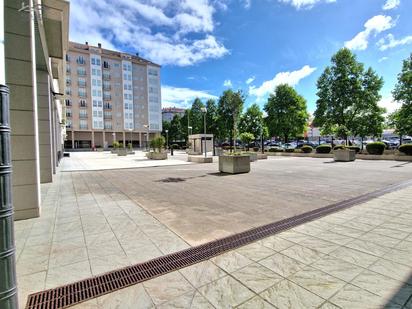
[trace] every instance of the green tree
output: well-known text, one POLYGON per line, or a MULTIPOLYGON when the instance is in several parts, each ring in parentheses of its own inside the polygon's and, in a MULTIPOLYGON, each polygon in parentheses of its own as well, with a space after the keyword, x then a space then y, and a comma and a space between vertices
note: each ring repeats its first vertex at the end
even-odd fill
POLYGON ((229 138, 232 146, 235 139, 236 141, 237 129, 240 117, 244 102, 244 96, 241 91, 233 92, 230 88, 229 90, 224 91, 218 102, 218 107, 217 111, 218 115, 218 119, 219 135, 220 139, 229 138))
POLYGON ((260 139, 261 136, 264 123, 263 122, 263 114, 260 108, 257 104, 252 104, 241 117, 239 125, 239 131, 242 132, 249 132, 253 134, 255 138, 256 139, 260 139))
POLYGON ((391 123, 395 128, 397 133, 404 135, 412 135, 412 52, 408 59, 403 61, 403 65, 402 70, 400 74, 398 74, 398 80, 394 90, 392 94, 395 101, 399 102, 402 104, 400 108, 392 114, 389 118, 391 123))
POLYGON ((246 149, 249 150, 249 145, 255 138, 255 137, 252 133, 248 132, 244 132, 239 135, 239 139, 242 141, 243 145, 246 145, 246 149))
POLYGON ((318 92, 317 108, 315 112, 314 124, 322 128, 323 134, 334 134, 347 140, 348 135, 377 135, 382 131, 383 117, 385 110, 379 107, 378 103, 381 98, 379 92, 383 85, 383 79, 376 74, 371 68, 364 70, 364 65, 356 60, 356 56, 347 48, 343 48, 336 53, 331 59, 332 65, 327 67, 318 80, 317 84, 318 92))
POLYGON ((184 138, 186 141, 187 144, 188 140, 188 136, 190 132, 188 131, 190 131, 188 127, 191 126, 191 122, 190 124, 191 118, 191 111, 190 109, 186 109, 184 114, 180 119, 180 124, 184 138))
POLYGON ((200 134, 204 132, 204 117, 203 112, 200 110, 205 107, 205 106, 198 97, 194 101, 190 110, 190 126, 192 126, 192 130, 193 134, 200 134))
POLYGON ((176 141, 181 141, 183 138, 184 140, 185 133, 184 129, 182 127, 181 120, 181 116, 177 114, 176 113, 173 118, 171 122, 170 121, 170 126, 169 139, 171 142, 176 141))
POLYGON ((213 134, 215 139, 219 137, 218 126, 218 119, 217 106, 215 100, 211 99, 210 99, 206 102, 206 106, 207 112, 206 117, 207 133, 209 134, 213 134))
POLYGON ((264 109, 267 113, 266 122, 271 136, 280 136, 284 138, 285 144, 290 137, 295 137, 299 135, 302 135, 305 130, 309 115, 307 111, 306 100, 300 95, 296 91, 293 87, 285 84, 276 87, 275 92, 269 96, 268 101, 264 107, 264 109))

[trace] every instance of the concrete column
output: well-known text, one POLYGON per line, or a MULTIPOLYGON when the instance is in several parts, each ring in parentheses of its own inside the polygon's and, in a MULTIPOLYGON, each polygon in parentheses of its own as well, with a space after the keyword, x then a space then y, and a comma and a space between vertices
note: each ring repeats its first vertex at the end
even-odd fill
POLYGON ((13 176, 13 186, 12 186, 14 201, 15 219, 24 219, 40 216, 40 178, 38 126, 37 105, 37 80, 36 76, 34 23, 32 13, 18 11, 21 5, 20 1, 6 0, 5 5, 5 52, 6 82, 10 88, 10 106, 13 176))
POLYGON ((125 133, 123 130, 123 146, 126 147, 127 145, 126 144, 126 140, 125 133))
POLYGON ((139 132, 139 148, 143 147, 142 146, 142 134, 143 133, 139 132))
POLYGON ((92 131, 91 134, 92 141, 91 142, 92 146, 91 144, 92 149, 95 145, 95 140, 94 131, 92 131))
POLYGON ((71 132, 72 138, 71 136, 72 140, 72 149, 76 148, 75 147, 75 137, 74 130, 72 130, 71 132))
POLYGON ((106 149, 107 148, 106 145, 105 131, 102 131, 102 136, 103 146, 102 144, 103 149, 106 149))
POLYGON ((51 105, 50 82, 48 72, 39 70, 37 70, 37 88, 38 110, 39 143, 40 173, 40 179, 41 183, 45 183, 52 182, 53 169, 52 150, 52 138, 51 105))
POLYGON ((52 173, 55 174, 56 172, 56 168, 58 165, 57 153, 56 140, 56 124, 55 103, 53 99, 51 102, 51 114, 50 112, 51 118, 51 130, 52 150, 51 148, 52 154, 52 173))

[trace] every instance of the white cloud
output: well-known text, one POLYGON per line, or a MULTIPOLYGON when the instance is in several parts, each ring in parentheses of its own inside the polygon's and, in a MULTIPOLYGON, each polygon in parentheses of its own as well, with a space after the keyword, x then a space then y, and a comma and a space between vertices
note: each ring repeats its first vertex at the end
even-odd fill
POLYGON ((215 23, 213 16, 216 11, 226 5, 224 0, 199 0, 195 1, 185 0, 137 0, 133 1, 127 0, 71 0, 70 40, 81 42, 87 41, 95 46, 99 41, 105 48, 114 49, 116 45, 123 49, 134 50, 150 60, 163 65, 167 64, 182 66, 192 65, 208 59, 220 58, 229 53, 223 44, 213 34, 215 23))
POLYGON ((378 62, 380 63, 384 61, 386 61, 390 58, 386 57, 383 57, 379 59, 378 62))
POLYGON ((392 113, 396 110, 401 107, 401 103, 394 101, 392 97, 388 96, 389 97, 383 97, 378 103, 378 104, 380 107, 384 107, 386 110, 386 114, 388 114, 392 113))
POLYGON ((316 4, 325 3, 332 3, 337 1, 335 0, 277 0, 280 2, 292 5, 293 6, 297 9, 310 9, 316 5, 316 4))
POLYGON ((387 50, 388 49, 393 48, 397 46, 411 44, 412 42, 412 34, 411 36, 407 36, 403 38, 398 40, 394 38, 395 37, 391 34, 389 34, 384 38, 383 38, 377 42, 377 44, 380 50, 383 51, 387 50))
POLYGON ((232 83, 230 79, 228 79, 224 81, 223 86, 226 87, 231 88, 232 87, 232 83))
POLYGON ((287 84, 291 86, 296 86, 300 81, 302 79, 308 76, 314 72, 317 69, 309 66, 310 65, 306 65, 299 70, 288 72, 283 72, 277 73, 273 79, 263 82, 260 87, 250 86, 249 89, 249 94, 255 96, 260 100, 264 98, 269 94, 274 91, 275 87, 281 84, 287 84))
POLYGON ((396 22, 389 16, 382 15, 378 15, 369 19, 364 25, 365 29, 357 34, 354 38, 349 41, 345 42, 345 47, 346 47, 352 50, 365 50, 368 46, 368 41, 371 35, 375 35, 391 28, 395 26, 396 22))
POLYGON ((251 4, 252 0, 243 0, 243 5, 245 9, 249 9, 250 8, 252 3, 251 4))
POLYGON ((255 80, 255 76, 253 76, 249 78, 244 82, 249 85, 250 84, 255 80))
POLYGON ((382 9, 385 10, 391 10, 397 8, 400 4, 400 0, 387 0, 385 4, 383 5, 382 9))
POLYGON ((195 98, 206 99, 217 99, 218 97, 207 92, 202 90, 195 90, 187 88, 181 88, 170 86, 162 86, 162 107, 180 107, 185 108, 190 107, 195 98))

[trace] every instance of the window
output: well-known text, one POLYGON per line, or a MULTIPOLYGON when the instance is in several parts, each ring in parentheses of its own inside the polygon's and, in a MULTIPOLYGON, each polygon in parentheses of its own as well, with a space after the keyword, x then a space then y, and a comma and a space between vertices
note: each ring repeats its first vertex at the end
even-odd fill
POLYGON ((114 67, 116 68, 119 68, 120 66, 120 64, 118 63, 114 63, 114 67))
POLYGON ((80 107, 87 107, 87 105, 86 100, 81 99, 80 101, 79 99, 79 103, 80 107))
POLYGON ((111 119, 112 117, 112 112, 110 111, 104 111, 104 118, 107 119, 111 119))
POLYGON ((85 60, 83 56, 78 56, 77 61, 78 64, 83 65, 85 64, 85 60))
POLYGON ((65 91, 66 95, 71 95, 71 88, 70 87, 66 87, 65 91))
POLYGON ((150 68, 148 71, 148 75, 154 76, 158 76, 158 71, 155 69, 150 68))
POLYGON ((79 125, 80 129, 87 129, 88 127, 87 120, 81 119, 80 118, 79 125))
POLYGON ((85 76, 86 74, 86 69, 83 67, 79 67, 78 69, 77 67, 77 72, 78 76, 85 76))
POLYGON ((72 113, 71 109, 67 109, 66 112, 66 116, 68 117, 72 117, 72 113))
POLYGON ((87 96, 86 93, 86 89, 84 88, 80 88, 79 87, 78 92, 79 97, 85 98, 87 96))
POLYGON ((112 123, 110 122, 106 122, 105 120, 104 127, 106 129, 112 129, 112 123))
POLYGON ((65 99, 65 105, 68 106, 72 106, 72 103, 70 99, 65 99))
POLYGON ((86 85, 86 79, 83 77, 79 77, 78 80, 78 85, 81 87, 85 87, 86 85))
POLYGON ((107 109, 112 109, 112 105, 108 102, 105 102, 104 104, 104 108, 107 109))
POLYGON ((72 128, 72 120, 68 119, 66 121, 66 128, 72 128))
POLYGON ((79 117, 82 118, 87 118, 87 110, 83 110, 83 109, 79 111, 79 117))
POLYGON ((70 62, 70 57, 67 53, 66 56, 66 62, 70 62))
POLYGON ((103 61, 103 68, 108 69, 110 68, 109 62, 107 61, 103 61))

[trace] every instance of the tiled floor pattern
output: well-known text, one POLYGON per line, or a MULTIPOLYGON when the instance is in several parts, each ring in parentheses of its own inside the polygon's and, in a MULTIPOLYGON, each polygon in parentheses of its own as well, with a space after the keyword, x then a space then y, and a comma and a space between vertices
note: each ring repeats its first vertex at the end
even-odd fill
POLYGON ((189 245, 123 194, 115 189, 107 180, 102 180, 91 182, 84 178, 85 173, 59 173, 55 182, 42 187, 42 214, 39 218, 15 222, 15 232, 18 282, 20 307, 24 307, 28 294, 86 278, 125 266, 145 261, 166 254, 178 251, 189 247, 189 245))
POLYGON ((200 263, 78 305, 73 308, 254 308, 349 308, 353 309, 376 308, 412 309, 412 202, 412 188, 407 188, 295 228, 200 263))

